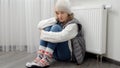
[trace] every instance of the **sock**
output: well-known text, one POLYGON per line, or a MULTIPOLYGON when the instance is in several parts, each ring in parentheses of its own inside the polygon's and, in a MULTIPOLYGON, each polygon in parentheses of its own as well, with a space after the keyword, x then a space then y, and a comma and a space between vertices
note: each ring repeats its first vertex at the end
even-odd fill
POLYGON ((43 55, 45 51, 46 47, 42 46, 39 46, 39 50, 37 52, 37 56, 34 60, 33 62, 37 63, 37 62, 43 58, 43 55))
POLYGON ((44 56, 38 63, 39 66, 42 67, 48 66, 52 63, 53 57, 52 59, 53 55, 53 50, 52 49, 47 47, 45 51, 44 56))

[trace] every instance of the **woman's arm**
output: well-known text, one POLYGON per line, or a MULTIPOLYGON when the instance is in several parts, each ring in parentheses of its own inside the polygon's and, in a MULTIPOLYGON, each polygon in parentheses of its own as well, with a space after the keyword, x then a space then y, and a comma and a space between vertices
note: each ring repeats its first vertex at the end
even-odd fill
POLYGON ((53 17, 54 18, 44 19, 46 20, 41 20, 37 26, 38 29, 42 29, 46 27, 50 26, 56 23, 56 19, 53 17))
POLYGON ((50 32, 42 30, 41 31, 40 39, 54 43, 64 42, 65 41, 69 40, 73 38, 77 35, 78 31, 78 27, 77 24, 73 23, 75 24, 69 24, 69 25, 64 28, 66 29, 64 29, 60 32, 51 32, 50 30, 50 32))

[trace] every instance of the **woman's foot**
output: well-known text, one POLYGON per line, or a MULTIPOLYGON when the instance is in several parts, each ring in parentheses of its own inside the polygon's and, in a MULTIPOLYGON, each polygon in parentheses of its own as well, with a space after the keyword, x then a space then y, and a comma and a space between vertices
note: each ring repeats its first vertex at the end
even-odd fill
POLYGON ((34 62, 27 62, 26 65, 27 68, 31 68, 33 65, 38 66, 38 64, 34 62))
POLYGON ((44 57, 38 62, 36 63, 39 65, 34 64, 36 65, 33 65, 41 68, 44 68, 49 67, 53 60, 52 55, 51 53, 46 51, 44 54, 44 57))
POLYGON ((36 65, 36 63, 40 61, 43 57, 44 50, 43 52, 43 50, 39 50, 38 52, 37 50, 37 56, 32 62, 28 62, 26 63, 26 67, 31 67, 32 65, 36 65))
POLYGON ((29 68, 30 67, 35 67, 44 68, 49 67, 52 62, 53 58, 52 59, 52 54, 50 52, 46 52, 45 51, 44 56, 41 60, 38 61, 40 62, 35 63, 35 62, 30 64, 30 63, 27 64, 29 68))
POLYGON ((29 68, 46 68, 50 66, 49 62, 47 61, 45 60, 47 59, 41 59, 39 62, 35 63, 36 62, 33 62, 29 63, 31 62, 26 63, 26 67, 29 68))

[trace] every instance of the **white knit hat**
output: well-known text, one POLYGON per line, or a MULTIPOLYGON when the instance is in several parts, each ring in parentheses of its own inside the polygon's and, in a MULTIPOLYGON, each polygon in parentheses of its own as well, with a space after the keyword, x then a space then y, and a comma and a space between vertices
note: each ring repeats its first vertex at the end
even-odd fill
POLYGON ((55 10, 58 11, 64 11, 68 13, 69 14, 73 13, 72 12, 71 9, 71 5, 69 0, 57 0, 55 7, 55 10))

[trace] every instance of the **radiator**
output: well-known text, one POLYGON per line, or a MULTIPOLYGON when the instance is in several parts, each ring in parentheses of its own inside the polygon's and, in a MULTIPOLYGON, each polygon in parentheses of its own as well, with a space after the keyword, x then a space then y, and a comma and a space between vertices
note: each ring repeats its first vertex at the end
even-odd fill
POLYGON ((79 20, 83 27, 85 42, 86 40, 86 51, 91 53, 98 54, 105 54, 106 52, 106 35, 107 31, 106 33, 107 27, 107 8, 106 10, 105 6, 101 5, 99 6, 83 7, 73 7, 73 11, 76 18, 79 20))

